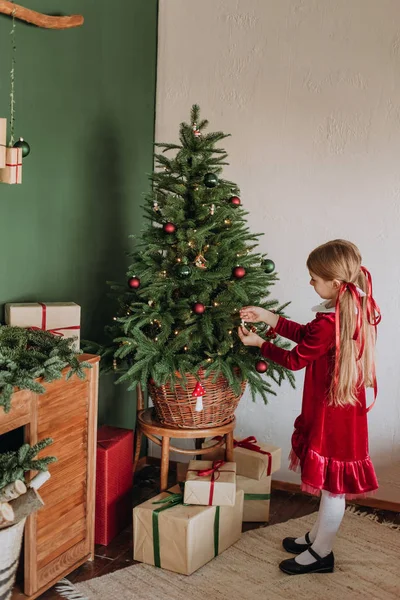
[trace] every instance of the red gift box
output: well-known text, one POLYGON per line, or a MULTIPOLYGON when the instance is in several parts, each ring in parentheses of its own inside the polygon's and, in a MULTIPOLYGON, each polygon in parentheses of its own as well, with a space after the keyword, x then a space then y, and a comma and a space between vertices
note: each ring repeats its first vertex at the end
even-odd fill
POLYGON ((133 431, 117 427, 103 426, 98 430, 97 441, 96 495, 95 516, 95 544, 108 545, 113 538, 128 525, 132 522, 132 490, 133 468, 133 431))

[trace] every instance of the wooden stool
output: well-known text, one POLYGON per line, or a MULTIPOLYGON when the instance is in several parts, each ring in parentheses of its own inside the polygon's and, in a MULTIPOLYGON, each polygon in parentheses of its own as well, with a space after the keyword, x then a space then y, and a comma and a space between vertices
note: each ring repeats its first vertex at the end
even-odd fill
POLYGON ((142 439, 142 435, 144 435, 156 444, 161 447, 161 466, 160 491, 165 491, 168 487, 169 455, 170 450, 183 454, 190 455, 197 455, 210 453, 216 448, 225 445, 225 457, 226 461, 233 462, 233 433, 235 425, 235 417, 229 422, 220 426, 201 429, 187 429, 170 427, 162 424, 155 419, 153 408, 143 409, 143 396, 141 390, 138 389, 138 408, 135 439, 134 473, 139 459, 142 439), (175 438, 196 439, 196 449, 183 449, 170 445, 170 438, 175 438), (222 440, 216 442, 213 446, 202 449, 201 444, 205 437, 221 436, 222 440), (161 437, 161 441, 157 436, 161 437))

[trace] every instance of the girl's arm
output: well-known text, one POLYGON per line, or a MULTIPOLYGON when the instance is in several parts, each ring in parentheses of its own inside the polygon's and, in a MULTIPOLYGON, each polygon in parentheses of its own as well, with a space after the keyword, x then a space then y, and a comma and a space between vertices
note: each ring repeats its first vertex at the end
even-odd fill
MULTIPOLYGON (((319 318, 304 326, 306 330, 302 339, 295 348, 290 351, 280 348, 269 342, 264 342, 261 347, 261 353, 265 358, 269 359, 282 366, 294 371, 302 369, 324 354, 333 346, 335 337, 335 323, 332 317, 329 315, 319 318)), ((280 333, 279 329, 276 331, 281 335, 286 335, 280 333)))
POLYGON ((307 325, 302 325, 298 323, 280 316, 274 330, 277 333, 281 336, 294 342, 298 344, 303 339, 307 329, 307 325))

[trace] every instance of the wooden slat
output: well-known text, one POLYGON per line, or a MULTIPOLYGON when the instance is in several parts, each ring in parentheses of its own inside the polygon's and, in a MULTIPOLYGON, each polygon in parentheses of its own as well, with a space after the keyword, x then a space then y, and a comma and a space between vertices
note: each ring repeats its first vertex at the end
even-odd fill
POLYGON ((86 513, 86 507, 83 505, 78 505, 71 509, 68 513, 64 515, 62 519, 56 522, 52 520, 48 520, 41 527, 37 526, 36 537, 37 545, 39 546, 44 543, 49 539, 53 540, 55 545, 61 540, 63 536, 62 534, 70 528, 74 524, 81 520, 84 524, 86 513))
POLYGON ((86 482, 76 479, 69 482, 68 486, 60 484, 58 486, 54 486, 54 481, 50 480, 40 489, 41 496, 45 502, 47 507, 54 505, 57 501, 62 501, 69 497, 70 494, 74 494, 78 492, 84 494, 86 491, 86 482))
POLYGON ((73 537, 69 537, 60 545, 56 547, 52 550, 46 550, 43 558, 38 554, 38 559, 37 568, 39 571, 45 567, 54 560, 61 556, 64 553, 69 550, 74 546, 85 539, 85 535, 84 532, 80 532, 80 533, 73 537))
POLYGON ((71 571, 71 567, 74 567, 76 562, 84 563, 83 557, 89 558, 85 554, 85 542, 84 540, 62 554, 61 556, 56 558, 50 563, 38 572, 38 581, 39 587, 43 586, 49 582, 55 581, 55 578, 60 577, 63 573, 71 571))
POLYGON ((61 550, 56 554, 61 557, 62 553, 61 548, 63 544, 71 540, 76 537, 82 536, 84 540, 86 536, 86 523, 84 519, 80 520, 75 523, 65 532, 63 538, 58 539, 58 543, 54 543, 54 539, 50 538, 38 545, 37 554, 38 561, 43 565, 49 564, 54 559, 46 559, 52 552, 58 548, 61 550))
POLYGON ((38 530, 44 527, 47 523, 56 522, 60 519, 63 519, 66 514, 76 506, 80 505, 84 506, 85 502, 85 494, 86 490, 82 489, 79 489, 73 493, 71 493, 65 498, 47 507, 46 510, 39 511, 37 515, 37 526, 38 530))
MULTIPOLYGON (((36 527, 37 513, 32 513, 27 519, 25 527, 24 544, 24 555, 25 559, 24 566, 24 589, 25 593, 30 594, 34 592, 38 587, 37 578, 37 570, 36 566, 37 558, 36 533, 36 527)), ((38 442, 37 433, 38 401, 37 395, 31 394, 31 398, 29 403, 30 409, 30 422, 25 428, 24 435, 26 443, 33 445, 38 442)), ((28 480, 32 479, 33 472, 30 472, 27 476, 28 480)))
POLYGON ((3 434, 28 423, 30 419, 30 402, 33 394, 29 391, 24 390, 16 393, 13 396, 11 404, 11 410, 7 413, 5 413, 3 407, 0 407, 0 434, 3 434), (22 422, 22 425, 18 424, 22 422))
POLYGON ((76 415, 68 418, 67 420, 61 416, 57 416, 57 417, 45 422, 42 418, 38 424, 38 438, 46 437, 49 432, 57 431, 57 437, 68 435, 68 432, 73 429, 86 429, 87 419, 87 414, 79 410, 76 415))

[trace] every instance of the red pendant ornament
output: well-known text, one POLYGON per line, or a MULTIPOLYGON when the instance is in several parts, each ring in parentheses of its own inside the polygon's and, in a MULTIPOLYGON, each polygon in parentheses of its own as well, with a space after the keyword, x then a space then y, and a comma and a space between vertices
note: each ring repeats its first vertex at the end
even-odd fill
POLYGON ((264 373, 267 371, 268 367, 268 362, 267 364, 264 360, 260 360, 256 363, 255 367, 258 373, 264 373))
POLYGON ((206 308, 205 305, 199 302, 198 302, 193 305, 193 312, 196 314, 200 315, 204 313, 206 308))
POLYGON ((241 266, 238 266, 234 268, 232 273, 235 278, 239 279, 243 278, 246 274, 246 272, 245 268, 241 266))
POLYGON ((137 277, 133 277, 128 280, 128 284, 130 288, 134 289, 138 289, 139 288, 141 283, 139 278, 137 277))
POLYGON ((165 233, 170 234, 171 234, 175 233, 176 229, 176 225, 174 223, 168 222, 163 225, 163 229, 165 233))
POLYGON ((237 207, 241 205, 241 201, 239 197, 238 196, 234 196, 230 198, 230 203, 235 207, 237 207))

